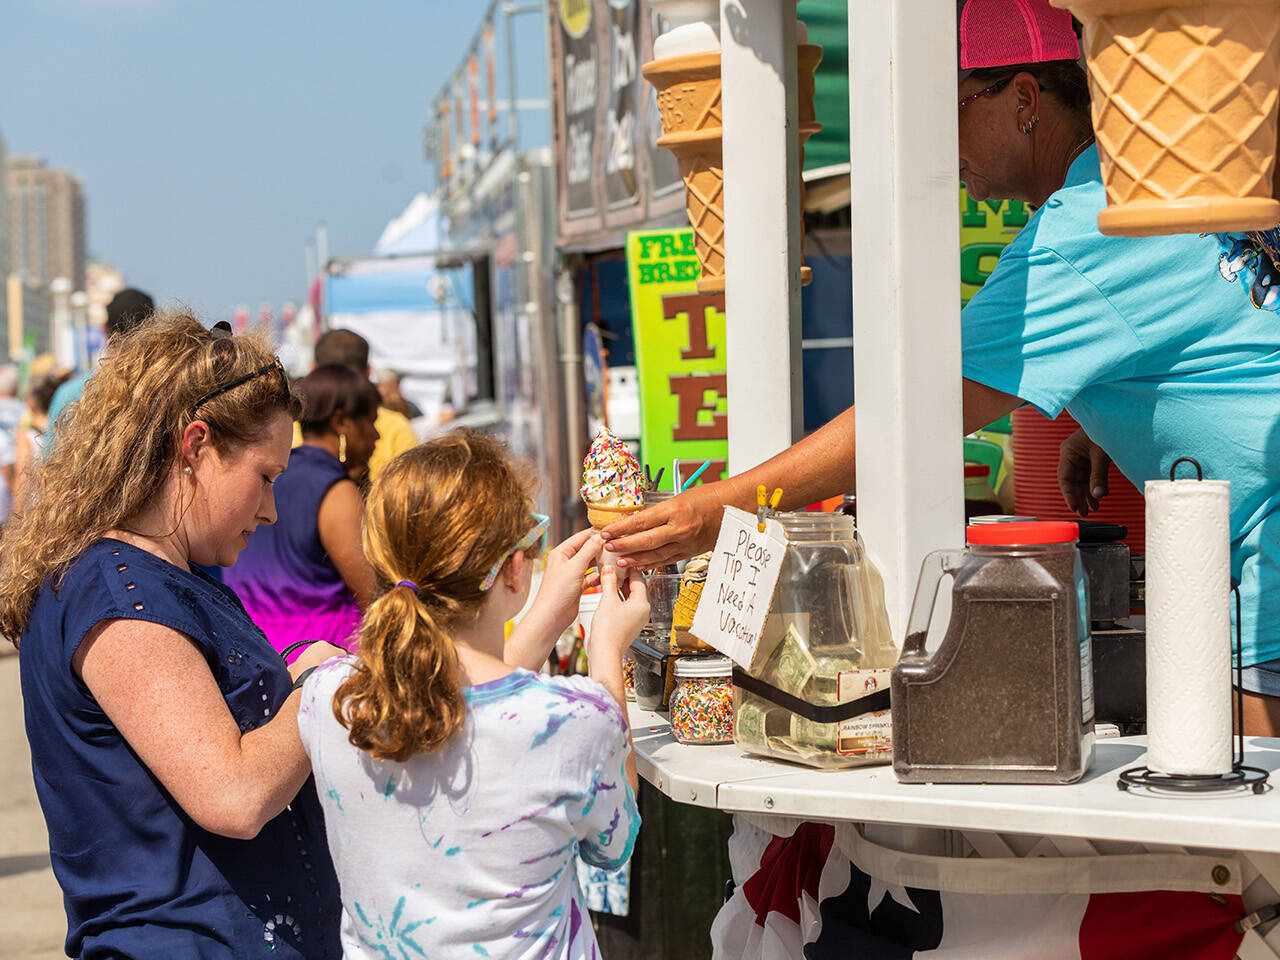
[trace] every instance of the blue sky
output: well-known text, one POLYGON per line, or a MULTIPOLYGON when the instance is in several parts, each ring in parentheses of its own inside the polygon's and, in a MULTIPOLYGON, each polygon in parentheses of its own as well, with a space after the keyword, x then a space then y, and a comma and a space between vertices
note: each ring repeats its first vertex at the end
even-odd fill
MULTIPOLYGON (((464 54, 488 3, 475 0, 0 0, 0 131, 10 152, 35 153, 80 175, 87 195, 90 253, 113 263, 160 300, 181 299, 212 318, 228 317, 237 303, 301 301, 305 293, 304 243, 320 220, 328 223, 331 255, 368 251, 385 225, 430 179, 421 139, 429 103, 464 54)), ((519 97, 546 96, 543 24, 535 14, 517 18, 519 97)), ((524 113, 526 140, 548 142, 546 113, 524 113)), ((498 36, 499 101, 505 99, 502 34, 498 36)))

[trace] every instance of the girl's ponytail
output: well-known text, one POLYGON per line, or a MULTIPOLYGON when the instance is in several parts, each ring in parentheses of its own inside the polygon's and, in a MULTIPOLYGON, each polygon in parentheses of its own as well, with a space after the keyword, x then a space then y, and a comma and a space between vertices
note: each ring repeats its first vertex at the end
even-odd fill
POLYGON ((349 742, 377 758, 404 762, 416 753, 434 751, 449 742, 464 724, 466 708, 451 631, 474 620, 488 595, 480 588, 488 571, 533 524, 530 482, 517 473, 501 443, 487 436, 460 430, 402 453, 377 478, 366 502, 363 545, 381 591, 365 613, 359 636, 358 665, 336 691, 333 703, 335 718, 349 730, 349 742))
POLYGON ((457 657, 451 640, 436 618, 409 588, 397 587, 375 599, 366 612, 362 632, 360 668, 339 687, 335 699, 335 714, 349 729, 349 742, 377 758, 406 762, 414 753, 432 751, 447 743, 464 723, 465 704, 459 679, 457 657), (369 642, 376 635, 381 642, 369 642))

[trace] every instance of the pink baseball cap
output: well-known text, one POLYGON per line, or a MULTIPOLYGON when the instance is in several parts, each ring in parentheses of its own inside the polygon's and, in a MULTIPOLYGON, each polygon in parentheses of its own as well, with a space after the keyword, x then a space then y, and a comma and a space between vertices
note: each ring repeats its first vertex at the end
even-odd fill
POLYGON ((959 17, 959 64, 962 79, 973 69, 1062 60, 1078 60, 1080 55, 1079 43, 1072 26, 1070 11, 1051 6, 1049 0, 966 0, 959 17))

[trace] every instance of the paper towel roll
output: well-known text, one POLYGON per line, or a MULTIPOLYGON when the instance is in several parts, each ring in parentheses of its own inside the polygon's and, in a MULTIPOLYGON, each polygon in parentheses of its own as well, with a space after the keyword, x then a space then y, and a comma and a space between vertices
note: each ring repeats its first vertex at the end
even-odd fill
POLYGON ((1148 768, 1159 773, 1190 775, 1212 775, 1230 772, 1233 761, 1232 749, 1229 482, 1181 479, 1146 482, 1146 612, 1148 768))

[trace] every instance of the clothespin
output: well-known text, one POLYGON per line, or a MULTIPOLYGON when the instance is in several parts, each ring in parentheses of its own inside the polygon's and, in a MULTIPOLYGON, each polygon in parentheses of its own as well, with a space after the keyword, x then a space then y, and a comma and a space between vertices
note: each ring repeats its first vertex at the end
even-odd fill
POLYGON ((757 488, 757 522, 758 532, 764 533, 766 520, 776 512, 783 493, 782 488, 776 488, 770 498, 766 502, 766 487, 761 483, 757 488))

